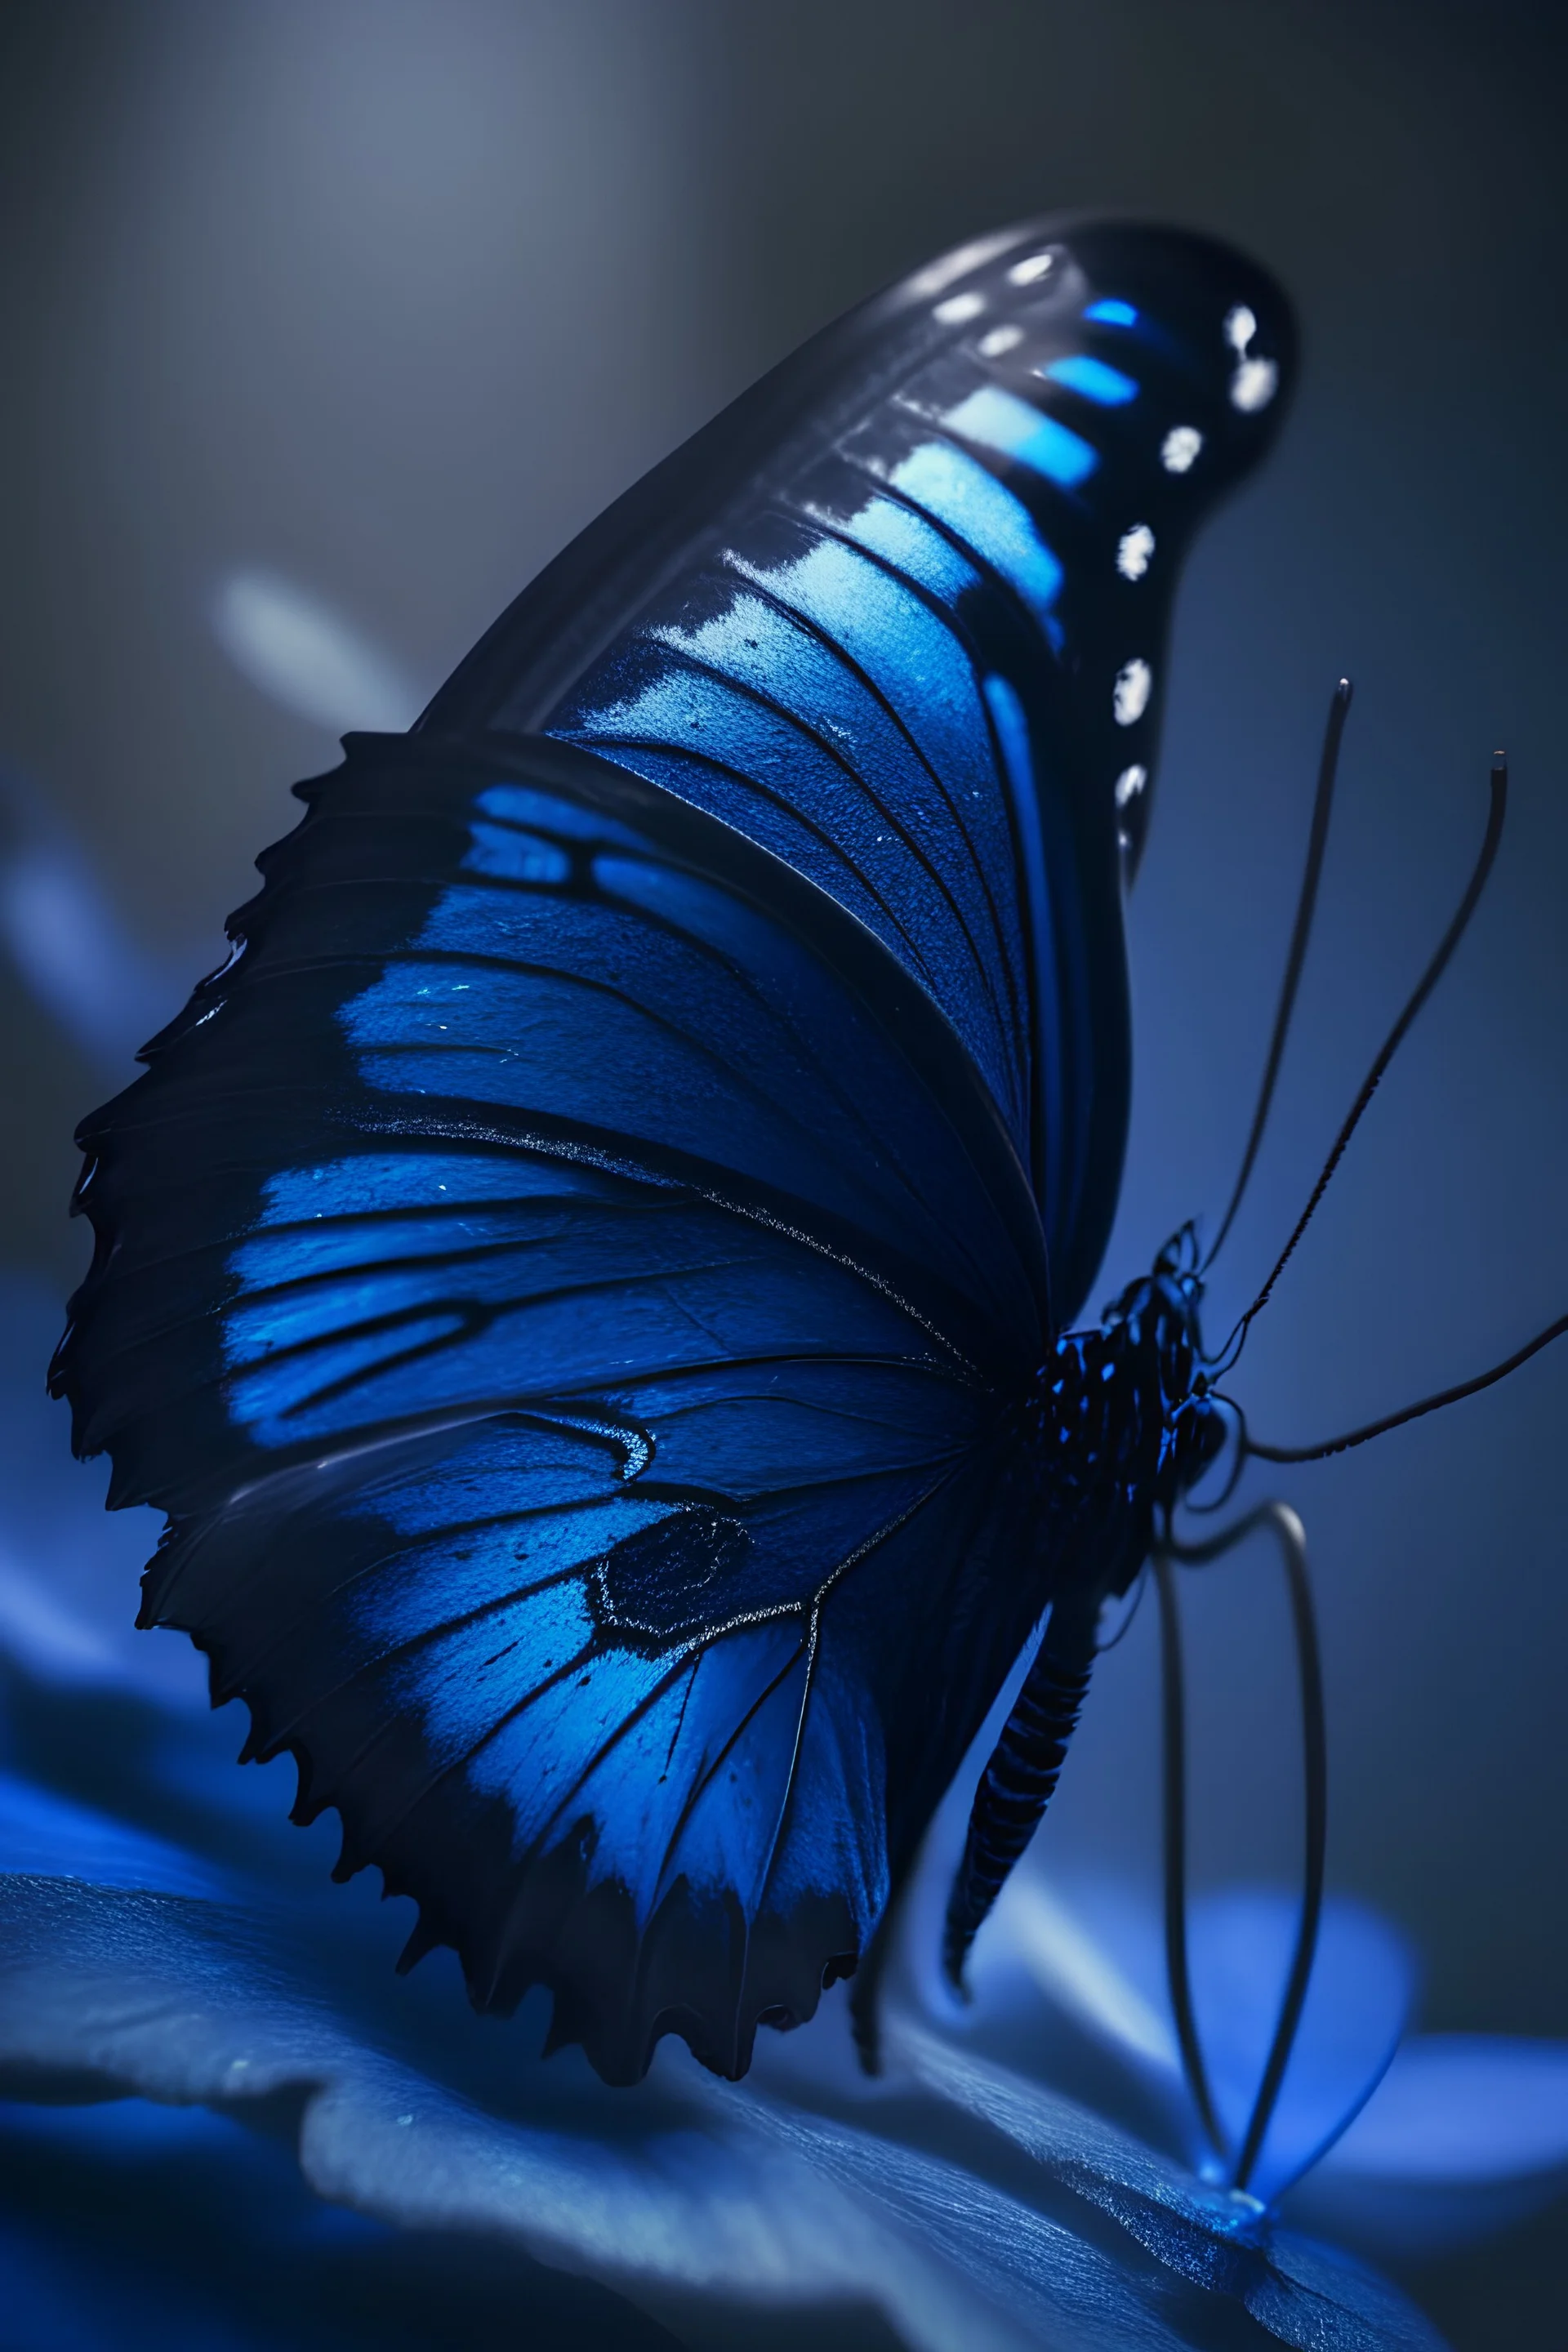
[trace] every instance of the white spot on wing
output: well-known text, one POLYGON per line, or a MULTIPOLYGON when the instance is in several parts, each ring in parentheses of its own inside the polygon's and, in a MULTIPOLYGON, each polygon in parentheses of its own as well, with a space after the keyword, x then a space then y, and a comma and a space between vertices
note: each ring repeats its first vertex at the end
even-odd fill
POLYGON ((965 290, 949 297, 936 305, 932 315, 939 323, 949 326, 961 325, 980 315, 985 306, 984 297, 975 290, 965 290))
POLYGON ((1189 425, 1173 426, 1166 435, 1161 448, 1161 462, 1166 471, 1174 474, 1184 474, 1191 468, 1203 446, 1204 436, 1199 429, 1189 425))
POLYGON ((1144 577, 1155 550, 1155 535, 1148 524, 1139 523, 1132 526, 1121 535, 1117 550, 1116 567, 1121 576, 1131 583, 1144 577))
POLYGON ((1133 763, 1123 769, 1115 781, 1114 800, 1117 810, 1124 810, 1145 789, 1148 780, 1148 769, 1141 763, 1133 763))
POLYGON ((1113 708, 1116 722, 1121 726, 1131 726, 1143 716, 1151 698, 1153 681, 1152 669, 1148 662, 1141 657, 1134 657, 1124 664, 1116 676, 1113 691, 1113 708))
POLYGON ((1054 249, 1047 249, 1023 258, 1010 268, 1006 274, 1010 282, 1017 287, 1037 284, 1048 277, 1057 266, 1058 256, 1054 249))
POLYGON ((1255 357, 1242 360, 1233 374, 1228 394, 1233 406, 1244 413, 1252 414, 1265 407, 1273 397, 1278 387, 1279 374, 1277 363, 1272 359, 1255 357))
POLYGON ((987 359, 998 358, 1014 349, 1024 340, 1024 329, 1015 324, 1000 325, 988 331, 980 341, 978 348, 981 354, 987 359))
POLYGON ((1224 320, 1223 331, 1226 341, 1238 356, 1229 386, 1230 404, 1242 414, 1254 414, 1268 405, 1278 389, 1279 371, 1275 361, 1259 355, 1248 355, 1248 348, 1258 330, 1256 316, 1247 305, 1235 305, 1224 320))

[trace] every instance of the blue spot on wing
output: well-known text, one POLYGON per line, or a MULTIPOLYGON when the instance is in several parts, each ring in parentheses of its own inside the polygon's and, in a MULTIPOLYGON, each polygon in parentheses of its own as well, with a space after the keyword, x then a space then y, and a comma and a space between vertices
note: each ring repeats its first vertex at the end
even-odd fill
POLYGON ((964 452, 942 442, 924 442, 890 469, 888 479, 901 496, 957 534, 1020 598, 1048 633, 1063 582, 1063 569, 1021 500, 964 452))
POLYGON ((1086 319, 1094 322, 1130 328, 1139 323, 1139 313, 1134 305, 1117 298, 1104 298, 1088 306, 1083 315, 1086 319))
POLYGON ((1076 488, 1093 473, 1100 461, 1093 446, 1049 415, 1043 415, 1026 401, 992 384, 974 390, 944 415, 943 422, 953 434, 992 449, 1063 488, 1076 488))
POLYGON ((1120 407, 1136 399, 1139 389, 1136 381, 1119 370, 1088 353, 1074 353, 1050 362, 1042 372, 1047 380, 1060 384, 1101 406, 1120 407))
MULTIPOLYGON (((896 483, 900 499, 871 495, 845 513, 808 502, 805 511, 832 526, 843 538, 863 546, 883 563, 888 578, 921 592, 949 613, 956 613, 961 599, 980 589, 982 575, 951 539, 910 508, 922 504, 914 478, 907 474, 896 483)), ((1060 586, 1060 570, 1037 542, 1025 548, 1025 561, 1017 585, 1044 616, 1060 586)), ((973 537, 965 524, 972 519, 952 510, 952 501, 942 517, 960 537, 973 537)), ((954 638, 946 657, 967 673, 962 645, 954 638)), ((962 466, 968 463, 958 451, 935 451, 962 466)))

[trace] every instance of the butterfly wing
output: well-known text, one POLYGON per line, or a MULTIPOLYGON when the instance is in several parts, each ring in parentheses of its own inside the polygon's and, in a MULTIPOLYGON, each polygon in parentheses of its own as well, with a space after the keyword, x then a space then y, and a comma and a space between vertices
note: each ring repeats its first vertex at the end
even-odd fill
POLYGON ((571 747, 537 744, 521 768, 410 744, 366 747, 321 786, 237 924, 245 950, 152 1048, 150 1071, 90 1126, 84 1195, 100 1241, 60 1362, 84 1448, 114 1455, 114 1500, 161 1503, 172 1532, 148 1575, 144 1619, 186 1628, 211 1656, 215 1696, 248 1700, 255 1751, 299 1757, 302 1811, 340 1810, 347 1870, 371 1861, 421 1903, 420 1940, 455 1943, 479 2002, 507 2008, 536 1979, 555 1988, 557 2036, 581 2039, 607 2076, 634 2080, 672 2024, 722 2072, 743 2070, 757 2018, 809 2015, 827 1971, 851 1967, 1042 1596, 1015 1573, 1021 1504, 1002 1417, 1044 1347, 1046 1266, 1028 1186, 985 1089, 947 1024, 871 938, 811 885, 711 817, 571 747))
POLYGON ((98 1252, 58 1365, 83 1450, 113 1454, 115 1496, 170 1512, 143 1616, 189 1629, 212 1659, 215 1696, 247 1698, 257 1751, 299 1758, 303 1811, 340 1811, 347 1870, 371 1860, 421 1905, 415 1945, 454 1943, 479 2002, 506 2008, 534 1980, 607 2076, 632 2080, 672 2027, 722 2072, 743 2070, 757 2019, 798 2020, 865 1947, 937 1801, 1050 1593, 1019 1407, 1092 1275, 1115 1198, 1128 1080, 1118 868, 1135 854, 1139 805, 1110 762, 1151 753, 1167 573, 1205 488, 1235 478, 1268 428, 1233 393, 1243 344, 1288 348, 1283 305, 1234 256, 1155 232, 1035 232, 952 256, 807 349, 598 524, 492 632, 406 742, 357 739, 233 925, 237 956, 151 1050, 149 1074, 82 1131, 98 1252), (1134 396, 1059 365, 1141 335, 1134 396), (1158 546, 1136 578, 1118 552, 1135 526, 1158 546))
POLYGON ((539 728, 576 740, 720 815, 809 876, 872 930, 948 1015, 987 1081, 1033 1179, 1046 1229, 1058 1328, 1077 1318, 1099 1265, 1119 1192, 1131 1066, 1121 896, 1144 840, 1163 698, 1164 651, 1175 574, 1194 527, 1273 438, 1294 368, 1294 325, 1278 288, 1227 247, 1178 231, 1119 225, 1046 221, 949 254, 824 331, 631 491, 527 590, 438 696, 421 723, 429 732, 494 736, 539 728))

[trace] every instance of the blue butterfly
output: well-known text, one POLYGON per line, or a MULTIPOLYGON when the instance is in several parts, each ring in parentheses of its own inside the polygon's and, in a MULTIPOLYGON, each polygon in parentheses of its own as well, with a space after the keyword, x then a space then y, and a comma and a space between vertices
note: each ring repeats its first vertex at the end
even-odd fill
POLYGON ((1089 1330, 1076 1330, 1118 1199, 1131 1071, 1121 902, 1145 838, 1174 573, 1195 524, 1267 449, 1295 373, 1294 327, 1278 288, 1227 248, 1163 229, 1068 222, 1006 232, 946 256, 829 328, 630 491, 503 614, 406 737, 354 736, 229 928, 234 952, 147 1050, 148 1072, 80 1130, 97 1251, 55 1368, 83 1453, 113 1456, 111 1499, 168 1513, 141 1622, 184 1628, 210 1659, 214 1702, 245 1698, 251 1755, 297 1758, 300 1820, 341 1813, 343 1875, 372 1863, 420 1908, 407 1953, 456 1946, 477 2005, 507 2011, 537 1981, 554 1993, 553 2042, 579 2041, 607 2080, 636 2081, 668 2031, 723 2075, 745 2072, 758 2023, 797 2024, 838 1976, 874 1985, 880 1932, 935 1806, 1047 1609, 1049 1627, 979 1794, 948 1923, 953 1972, 1048 1796, 1088 1675, 1102 1601, 1129 1590, 1173 1504, 1216 1457, 1227 1424, 1200 1375, 1199 1272, 1186 1235, 1089 1330))

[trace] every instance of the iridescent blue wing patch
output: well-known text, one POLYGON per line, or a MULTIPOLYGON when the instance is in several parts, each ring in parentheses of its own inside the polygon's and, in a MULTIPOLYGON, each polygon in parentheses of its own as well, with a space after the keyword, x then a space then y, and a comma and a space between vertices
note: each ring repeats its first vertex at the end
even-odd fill
POLYGON ((1143 843, 1164 694, 1164 656, 1173 581, 1194 528, 1272 438, 1294 356, 1293 325, 1278 289, 1228 249, 1173 231, 1087 224, 1013 231, 945 258, 830 328, 629 493, 526 591, 437 698, 421 726, 467 735, 540 729, 580 741, 721 816, 805 873, 866 924, 944 1011, 986 1079, 1032 1174, 1045 1224, 1058 1321, 1075 1319, 1094 1277, 1115 1207, 1127 1116, 1129 1053, 1120 899, 1143 843))
POLYGON ((87 1200, 110 1246, 79 1297, 65 1359, 84 1447, 114 1454, 117 1500, 156 1498, 173 1528, 147 1579, 145 1621, 187 1629, 211 1657, 215 1696, 248 1700, 254 1752, 299 1757, 303 1814, 338 1807, 348 1870, 372 1861, 422 1905, 419 1940, 455 1943, 479 2002, 507 2008, 536 1979, 555 1988, 558 2034, 583 2040, 606 2075, 634 2079, 672 2024, 722 2072, 743 2070, 757 2019, 808 2016, 826 1974, 851 1967, 1040 1601, 1026 1578, 991 1601, 1018 1533, 998 1398, 1018 1391, 1045 1343, 1047 1271, 1028 1187, 986 1091, 942 1019, 864 931, 788 869, 707 815, 577 751, 540 743, 517 770, 409 746, 369 746, 312 793, 310 816, 267 860, 267 889, 238 919, 246 950, 153 1047, 150 1073, 94 1123, 87 1200), (955 1673, 952 1627, 973 1629, 955 1673))
POLYGON ((1053 1591, 1025 1400, 1092 1277, 1116 1202, 1129 1084, 1121 894, 1142 838, 1173 565, 1196 518, 1264 446, 1291 351, 1281 299, 1236 256, 1163 231, 1017 232, 948 257, 819 337, 615 507, 499 622, 408 739, 355 739, 231 927, 237 953, 150 1050, 148 1074, 81 1130, 98 1251, 57 1367, 83 1450, 112 1454, 116 1502, 156 1501, 171 1530, 147 1577, 144 1621, 186 1628, 211 1657, 215 1696, 248 1702, 255 1751, 297 1756, 302 1811, 340 1811, 347 1870, 373 1861, 421 1906, 413 1948, 453 1943, 480 2004, 508 2008, 536 1980, 606 2076, 632 2080, 669 2029, 723 2073, 744 2069, 757 2021, 795 2021, 865 1952, 935 1804, 1053 1591))

